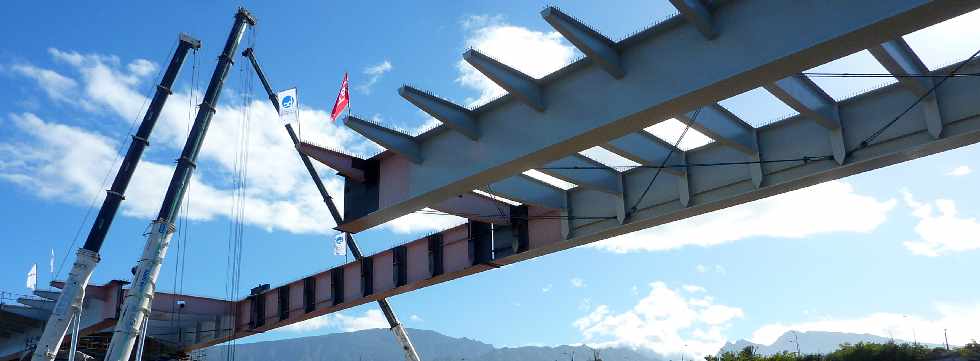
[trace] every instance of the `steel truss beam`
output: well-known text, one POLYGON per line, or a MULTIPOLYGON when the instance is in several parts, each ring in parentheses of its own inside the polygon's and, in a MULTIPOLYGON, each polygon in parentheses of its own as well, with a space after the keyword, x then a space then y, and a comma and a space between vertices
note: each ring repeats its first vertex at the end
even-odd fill
MULTIPOLYGON (((898 83, 837 103, 839 119, 849 154, 845 165, 827 159, 834 147, 821 135, 826 129, 804 113, 756 130, 762 162, 822 155, 826 160, 766 163, 762 166, 768 180, 758 188, 746 172, 730 170, 728 166, 692 167, 686 174, 692 196, 688 205, 683 204, 672 184, 682 181, 675 173, 663 173, 647 196, 623 224, 615 215, 616 202, 608 198, 608 193, 580 187, 566 191, 536 194, 543 199, 554 198, 562 210, 536 207, 510 209, 510 225, 491 225, 473 221, 370 256, 371 278, 363 278, 360 260, 308 277, 314 281, 297 280, 281 287, 291 293, 288 318, 280 320, 273 311, 279 309, 273 292, 264 294, 267 311, 264 326, 249 331, 249 310, 254 298, 238 301, 234 307, 244 316, 237 320, 234 335, 192 345, 190 349, 200 348, 276 328, 362 304, 570 248, 740 204, 980 142, 980 103, 975 100, 976 89, 980 89, 980 78, 964 77, 950 80, 936 91, 943 116, 944 133, 941 139, 932 138, 922 114, 913 112, 902 118, 866 148, 860 146, 862 140, 917 98, 898 83), (315 283, 313 308, 304 310, 304 286, 315 283), (342 274, 341 294, 334 294, 332 274, 342 274), (370 282, 371 295, 363 295, 364 282, 370 282)), ((744 153, 719 142, 683 153, 690 164, 744 160, 744 153)), ((625 194, 630 202, 636 202, 639 191, 650 181, 654 168, 637 168, 624 173, 625 194)), ((962 72, 980 72, 980 62, 965 66, 962 72)), ((496 194, 508 193, 503 184, 496 184, 496 194)), ((945 74, 947 68, 933 74, 945 74)))
POLYGON ((347 116, 344 123, 352 130, 358 133, 372 141, 410 160, 415 163, 422 163, 422 157, 419 142, 412 136, 384 126, 380 124, 353 116, 347 116))
POLYGON ((472 140, 478 140, 480 132, 478 125, 472 111, 447 100, 409 86, 402 86, 398 91, 401 96, 408 101, 452 129, 463 134, 472 140))
POLYGON ((702 0, 670 0, 677 10, 704 35, 708 39, 712 39, 716 37, 717 33, 713 24, 712 16, 708 7, 702 0))
MULTIPOLYGON (((711 104, 689 113, 677 117, 677 119, 720 143, 733 149, 745 155, 747 161, 760 161, 760 154, 756 132, 754 128, 718 104, 711 104)), ((760 163, 746 165, 751 175, 755 187, 760 187, 764 178, 760 163)))
POLYGON ((846 155, 844 139, 840 123, 840 116, 837 102, 820 88, 810 79, 802 75, 792 75, 765 86, 765 88, 777 98, 801 114, 805 115, 808 119, 815 122, 827 130, 830 143, 832 147, 834 159, 840 164, 844 163, 846 155))
MULTIPOLYGON (((510 93, 471 112, 480 130, 478 141, 448 127, 440 127, 417 137, 396 137, 399 141, 379 157, 381 194, 337 228, 349 232, 358 232, 430 205, 570 155, 595 145, 607 143, 669 118, 764 85, 785 93, 782 98, 819 124, 828 135, 837 163, 844 163, 844 138, 834 111, 819 107, 832 104, 808 103, 807 85, 791 75, 980 7, 980 2, 949 0, 898 0, 886 1, 810 0, 792 1, 734 0, 712 3, 709 19, 718 36, 706 41, 697 16, 676 17, 615 44, 624 75, 620 80, 610 76, 596 44, 579 45, 589 57, 541 79, 534 79, 471 49, 463 58, 510 93), (382 187, 396 182, 399 187, 382 187)), ((591 35, 567 20, 556 28, 579 30, 579 43, 591 35)), ((364 199, 349 199, 346 205, 364 199)))
POLYGON ((541 16, 561 34, 597 64, 616 79, 621 79, 625 74, 620 58, 616 43, 606 37, 594 29, 553 7, 548 7, 541 12, 541 16))
POLYGON ((928 69, 902 37, 898 38, 868 49, 872 55, 892 74, 898 76, 898 80, 904 87, 918 96, 925 96, 921 104, 930 134, 937 139, 942 133, 941 115, 936 97, 928 94, 929 90, 935 85, 934 78, 924 78, 908 77, 908 75, 923 74, 929 73, 928 69))

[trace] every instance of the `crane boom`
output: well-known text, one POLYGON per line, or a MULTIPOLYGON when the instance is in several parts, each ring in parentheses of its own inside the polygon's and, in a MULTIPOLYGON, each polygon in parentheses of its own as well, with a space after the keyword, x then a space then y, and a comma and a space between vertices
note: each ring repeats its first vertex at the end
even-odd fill
MULTIPOLYGON (((386 298, 381 298, 377 301, 384 314, 392 331, 405 352, 406 361, 421 361, 402 324, 398 320, 386 298)), ((308 156, 297 149, 299 155, 315 184, 324 202, 328 207, 336 224, 341 224, 343 220, 331 197, 324 186, 321 179, 314 168, 308 156)), ((248 48, 243 51, 242 55, 248 58, 277 112, 281 109, 278 99, 256 59, 252 48, 248 48)), ((363 256, 352 236, 349 233, 345 234, 346 242, 355 258, 360 260, 363 256)), ((291 124, 286 123, 285 127, 295 147, 300 143, 294 131, 291 124)))
POLYGON ((149 144, 148 139, 163 107, 171 93, 170 90, 190 49, 200 49, 200 41, 186 34, 180 34, 178 45, 160 82, 153 98, 130 145, 83 246, 78 250, 76 259, 50 317, 39 339, 31 361, 47 361, 54 360, 69 327, 70 320, 81 308, 85 290, 91 275, 100 258, 99 252, 121 203, 125 199, 124 194, 145 149, 149 144))
POLYGON ((155 289, 156 280, 175 228, 174 222, 185 192, 196 164, 196 160, 213 115, 224 81, 233 62, 233 57, 248 26, 255 26, 255 19, 245 8, 239 8, 235 16, 235 21, 218 61, 182 152, 169 185, 157 219, 152 222, 143 253, 137 265, 132 285, 125 299, 118 322, 115 327, 105 361, 129 361, 134 344, 144 321, 147 319, 155 289))

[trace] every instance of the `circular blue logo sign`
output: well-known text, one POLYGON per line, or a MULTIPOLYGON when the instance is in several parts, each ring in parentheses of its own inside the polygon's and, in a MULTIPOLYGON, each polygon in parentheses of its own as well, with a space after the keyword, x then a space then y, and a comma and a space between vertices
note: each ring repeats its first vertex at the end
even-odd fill
POLYGON ((282 106, 285 108, 289 108, 293 107, 295 101, 293 96, 287 95, 282 100, 282 106))

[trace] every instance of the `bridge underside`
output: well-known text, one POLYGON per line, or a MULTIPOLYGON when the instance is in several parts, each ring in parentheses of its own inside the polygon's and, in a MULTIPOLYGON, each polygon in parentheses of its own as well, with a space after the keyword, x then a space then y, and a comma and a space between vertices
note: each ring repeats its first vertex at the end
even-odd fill
MULTIPOLYGON (((980 79, 969 77, 950 81, 937 90, 936 98, 942 118, 942 137, 936 138, 930 133, 928 123, 929 111, 920 106, 887 130, 875 143, 858 150, 861 140, 915 100, 916 95, 900 82, 839 102, 840 126, 849 153, 844 164, 839 164, 831 157, 820 160, 763 164, 764 181, 757 187, 747 164, 716 167, 692 167, 683 175, 663 173, 638 210, 621 222, 616 216, 616 210, 622 208, 623 201, 605 192, 578 187, 565 191, 564 203, 590 205, 558 209, 526 204, 518 206, 504 204, 507 220, 493 224, 476 220, 402 245, 315 275, 283 285, 268 292, 238 302, 236 308, 239 317, 234 335, 193 346, 201 347, 287 325, 315 317, 536 257, 658 225, 956 148, 980 141, 980 100, 974 91, 980 88, 980 79), (685 206, 676 190, 685 182, 691 194, 685 206)), ((802 114, 758 129, 757 136, 762 161, 832 155, 832 146, 825 129, 802 114)), ((683 153, 689 163, 745 160, 746 156, 717 141, 683 153)), ((628 203, 634 202, 656 169, 638 168, 620 174, 628 203)), ((965 65, 962 72, 980 72, 980 62, 965 65)), ((948 67, 934 73, 949 72, 948 67)))
MULTIPOLYGON (((625 199, 638 194, 623 189, 615 169, 567 169, 602 166, 575 154, 594 146, 607 146, 655 165, 668 154, 670 146, 637 138, 644 128, 672 118, 688 123, 726 146, 689 156, 688 162, 758 159, 761 153, 769 155, 801 155, 805 153, 780 148, 775 137, 756 136, 760 133, 716 103, 761 86, 804 116, 793 135, 803 144, 829 143, 829 147, 798 147, 816 155, 833 155, 836 162, 844 164, 847 150, 873 131, 852 123, 850 132, 841 132, 841 106, 800 72, 862 50, 883 48, 878 60, 895 71, 918 72, 917 59, 901 39, 903 35, 980 7, 977 1, 917 0, 870 1, 826 0, 790 1, 742 0, 720 1, 676 0, 682 14, 616 43, 554 7, 543 10, 542 17, 587 57, 538 80, 472 49, 463 58, 508 93, 504 97, 472 110, 406 85, 398 91, 402 97, 444 124, 416 137, 352 116, 345 122, 351 129, 388 149, 376 157, 324 163, 338 170, 346 165, 355 170, 346 182, 344 223, 336 228, 355 233, 475 190, 509 190, 512 197, 523 197, 552 208, 574 208, 577 193, 568 206, 519 175, 532 168, 581 186, 625 199), (691 119, 700 107, 698 119, 691 119)), ((741 176, 743 168, 749 168, 756 188, 778 168, 752 166, 712 171, 718 179, 690 183, 690 194, 741 176)), ((929 81, 902 81, 913 94, 929 88, 929 81)), ((935 113, 930 121, 935 129, 942 113, 935 113)), ((595 210, 603 215, 618 214, 614 209, 595 210)), ((619 219, 626 218, 624 210, 618 210, 619 219)), ((882 105, 881 110, 899 109, 882 105)))
MULTIPOLYGON (((463 58, 509 92, 506 96, 473 111, 409 86, 398 90, 402 97, 445 124, 416 137, 350 116, 347 125, 389 150, 368 160, 309 144, 300 144, 299 150, 333 168, 345 177, 345 223, 337 228, 356 232, 426 207, 467 218, 470 222, 238 301, 235 334, 193 346, 199 347, 283 326, 347 308, 558 251, 971 144, 980 140, 980 81, 974 77, 956 78, 930 93, 935 78, 899 77, 900 82, 837 102, 799 72, 866 48, 893 75, 930 73, 900 36, 980 7, 980 3, 956 1, 820 2, 719 1, 705 7, 700 1, 674 1, 682 15, 621 42, 613 42, 554 7, 543 10, 542 17, 588 57, 543 79, 534 79, 471 49, 463 58), (800 114, 756 129, 715 102, 761 86, 800 114), (685 151, 645 133, 642 129, 672 116, 716 140, 708 145, 685 151), (621 172, 576 153, 596 144, 643 166, 621 172), (519 173, 531 168, 577 185, 563 190, 519 173), (920 97, 924 98, 913 110, 866 145, 863 141, 920 97), (667 164, 644 196, 645 190, 662 164, 667 164)), ((980 64, 968 63, 960 72, 980 72, 980 64)), ((935 76, 950 72, 953 66, 931 72, 935 76)))
MULTIPOLYGON (((580 47, 589 59, 544 80, 531 79, 478 54, 466 55, 471 62, 487 61, 480 70, 501 83, 511 94, 474 111, 409 87, 402 88, 400 94, 447 125, 415 137, 355 118, 347 120, 355 130, 390 149, 368 160, 309 144, 300 144, 301 151, 337 170, 347 180, 345 192, 348 222, 339 228, 355 231, 402 212, 405 200, 420 195, 418 204, 469 219, 468 223, 407 243, 242 300, 234 306, 238 315, 234 334, 192 346, 201 347, 279 327, 524 260, 967 145, 980 141, 980 78, 959 76, 930 92, 938 78, 898 77, 899 82, 836 102, 800 72, 819 63, 798 57, 805 45, 782 57, 795 59, 769 68, 764 76, 720 82, 732 86, 728 91, 691 91, 673 116, 716 141, 688 151, 679 149, 642 131, 655 118, 621 114, 612 130, 597 116, 591 123, 579 117, 553 132, 538 131, 539 126, 558 127, 545 118, 563 106, 549 87, 559 87, 561 76, 615 84, 636 75, 639 65, 625 55, 630 44, 614 44, 612 50, 597 49, 610 42, 585 27, 575 28, 575 20, 549 7, 541 14, 580 47), (714 101, 760 85, 800 114, 756 129, 715 103, 714 101), (499 124, 509 124, 494 112, 510 112, 534 129, 522 133, 508 128, 508 136, 520 138, 508 150, 489 146, 499 124), (620 171, 574 153, 596 144, 644 166, 620 171), (475 168, 433 155, 447 145, 458 149, 448 154, 479 158, 480 175, 464 175, 475 168), (519 173, 533 167, 544 173, 576 184, 572 189, 560 189, 519 173), (919 104, 869 143, 864 141, 920 97, 919 104), (428 185, 441 184, 439 190, 414 194, 422 170, 432 173, 428 185), (524 155, 507 153, 527 145, 539 148, 524 155), (642 196, 661 164, 667 164, 646 195, 642 196), (567 135, 568 144, 541 146, 567 135), (456 175, 467 181, 458 184, 448 179, 456 175), (512 201, 503 202, 490 196, 500 196, 512 201)), ((864 10, 881 16, 873 26, 855 26, 838 37, 809 45, 823 62, 866 48, 890 73, 943 75, 962 65, 961 73, 980 72, 980 61, 958 64, 929 72, 900 36, 979 6, 975 3, 898 1, 864 10)), ((721 42, 735 26, 730 19, 708 21, 715 31, 707 31, 678 17, 647 36, 655 37, 682 31, 685 42, 721 42), (716 33, 713 41, 700 38, 707 34, 716 33)), ((746 0, 726 2, 709 9, 716 15, 728 6, 771 2, 746 0)), ((603 99, 595 106, 611 113, 624 101, 603 99)), ((826 10, 842 10, 855 3, 825 1, 826 10)), ((629 103, 640 101, 631 93, 623 95, 629 103)), ((777 22, 790 27, 793 21, 777 22)))

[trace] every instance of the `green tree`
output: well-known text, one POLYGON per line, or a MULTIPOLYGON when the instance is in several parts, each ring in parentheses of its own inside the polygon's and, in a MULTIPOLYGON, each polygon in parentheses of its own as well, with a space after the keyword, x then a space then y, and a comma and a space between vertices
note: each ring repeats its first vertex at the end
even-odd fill
POLYGON ((960 356, 968 360, 980 360, 980 344, 975 339, 970 342, 957 350, 960 356))
POLYGON ((890 342, 885 344, 863 343, 851 344, 843 344, 838 350, 826 355, 825 360, 830 361, 875 361, 879 360, 900 361, 916 361, 927 360, 931 351, 926 347, 921 345, 903 344, 897 344, 890 342))

